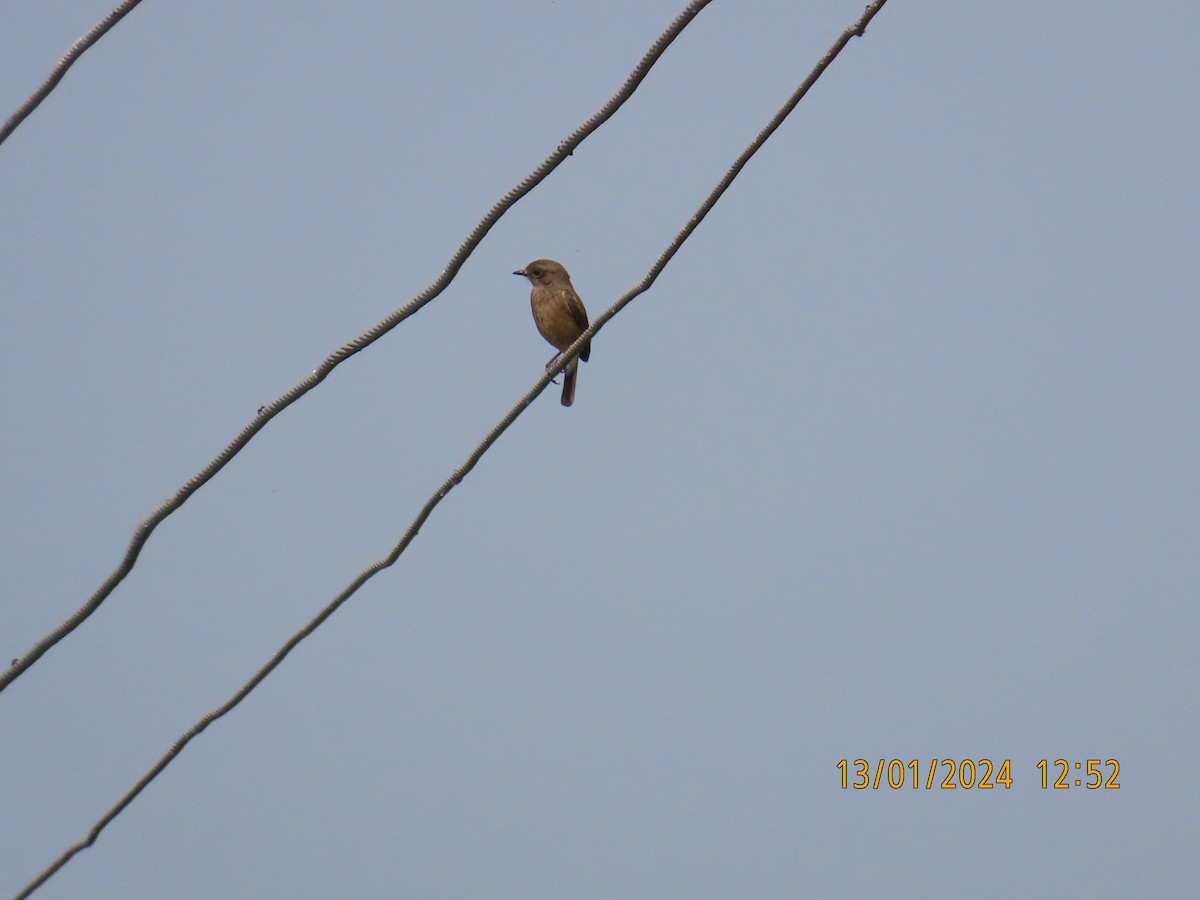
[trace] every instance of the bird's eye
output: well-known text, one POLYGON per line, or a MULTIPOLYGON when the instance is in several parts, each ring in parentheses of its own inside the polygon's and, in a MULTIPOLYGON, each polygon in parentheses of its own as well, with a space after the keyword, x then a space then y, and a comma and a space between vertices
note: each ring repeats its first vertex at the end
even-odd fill
POLYGON ((530 269, 530 273, 535 277, 540 277, 543 271, 539 268, 530 269))

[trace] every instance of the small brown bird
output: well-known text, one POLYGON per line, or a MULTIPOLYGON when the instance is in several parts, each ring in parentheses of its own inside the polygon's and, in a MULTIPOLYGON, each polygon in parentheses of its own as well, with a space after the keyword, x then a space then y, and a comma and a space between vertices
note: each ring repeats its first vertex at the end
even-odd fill
MULTIPOLYGON (((538 259, 512 274, 526 276, 532 284, 531 305, 536 326, 543 337, 562 353, 587 329, 589 323, 586 309, 572 285, 567 270, 558 262, 546 259, 538 259)), ((564 370, 564 381, 561 401, 563 406, 571 406, 574 400, 576 379, 579 360, 588 361, 590 353, 590 340, 582 346, 577 359, 573 359, 564 370)), ((547 365, 553 364, 555 357, 547 365)))

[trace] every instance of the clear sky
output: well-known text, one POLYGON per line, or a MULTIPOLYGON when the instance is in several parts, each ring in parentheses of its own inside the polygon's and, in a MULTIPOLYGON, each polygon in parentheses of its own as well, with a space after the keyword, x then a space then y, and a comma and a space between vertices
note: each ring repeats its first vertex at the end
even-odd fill
MULTIPOLYGON (((465 898, 1197 896, 1200 531, 1200 102, 1200 12, 1193 3, 890 2, 767 144, 653 287, 597 335, 571 410, 546 391, 433 515, 400 563, 371 581, 232 713, 215 724, 37 896, 49 898, 378 897, 465 898), (932 760, 1011 761, 1011 789, 925 789, 932 760), (1041 789, 1038 760, 1119 760, 1119 789, 1041 789), (918 760, 920 788, 842 789, 838 760, 918 760)), ((481 215, 609 97, 685 0, 474 3, 146 3, 89 52, 0 150, 0 539, 0 658, 17 657, 82 603, 120 560, 133 529, 281 392, 434 279, 481 215)), ((862 8, 865 0, 713 2, 670 48, 628 105, 498 224, 439 298, 284 413, 153 535, 134 571, 94 616, 0 695, 0 895, 11 895, 89 828, 196 719, 222 702, 359 570, 391 549, 426 498, 537 378, 551 351, 531 323, 527 282, 509 273, 540 256, 564 262, 593 316, 637 282, 733 160, 862 8)), ((0 20, 0 115, 8 115, 115 0, 6 0, 0 20)))

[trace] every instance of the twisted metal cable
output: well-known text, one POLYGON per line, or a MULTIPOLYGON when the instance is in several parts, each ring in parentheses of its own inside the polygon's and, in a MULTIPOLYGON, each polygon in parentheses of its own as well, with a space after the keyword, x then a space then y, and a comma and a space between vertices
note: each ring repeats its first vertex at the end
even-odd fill
POLYGON ((92 46, 120 20, 142 1, 140 0, 125 0, 73 44, 59 61, 46 79, 22 105, 0 127, 0 145, 4 142, 27 117, 33 112, 58 84, 81 55, 92 46))
POLYGON ((144 776, 110 809, 97 821, 86 837, 69 848, 16 896, 23 900, 60 869, 78 852, 92 845, 106 826, 136 798, 138 794, 177 757, 188 743, 214 722, 232 710, 286 658, 294 648, 310 635, 361 587, 379 572, 393 565, 412 542, 437 505, 472 470, 483 455, 546 387, 554 376, 563 370, 570 358, 614 316, 652 285, 667 264, 728 188, 749 160, 786 118, 852 37, 863 35, 872 18, 885 4, 887 0, 874 0, 857 21, 843 32, 785 104, 742 152, 721 180, 656 261, 642 281, 622 295, 593 322, 492 429, 470 454, 430 496, 400 540, 388 554, 363 570, 303 627, 292 635, 258 671, 227 701, 204 716, 180 736, 174 744, 144 776))
POLYGON ((435 281, 362 335, 350 341, 328 356, 311 374, 266 406, 261 407, 257 415, 223 450, 136 527, 121 563, 81 607, 22 656, 14 659, 8 668, 0 671, 0 693, 47 651, 81 624, 97 609, 133 568, 144 545, 159 524, 184 504, 191 495, 213 477, 273 418, 322 382, 338 365, 375 342, 440 294, 453 279, 477 246, 506 211, 541 182, 587 138, 615 113, 635 91, 652 67, 682 30, 712 0, 693 0, 666 28, 635 67, 619 90, 595 113, 559 143, 556 149, 522 181, 501 197, 464 240, 435 281))

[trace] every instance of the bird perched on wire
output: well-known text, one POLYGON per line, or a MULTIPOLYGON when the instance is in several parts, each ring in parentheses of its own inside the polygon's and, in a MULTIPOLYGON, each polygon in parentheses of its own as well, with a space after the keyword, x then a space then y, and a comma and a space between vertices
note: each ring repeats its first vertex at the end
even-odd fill
MULTIPOLYGON (((513 273, 528 278, 532 285, 530 300, 535 324, 543 337, 562 353, 587 329, 589 323, 586 309, 573 287, 567 270, 558 262, 540 258, 513 273)), ((577 359, 571 360, 564 370, 564 381, 561 401, 563 406, 571 406, 574 400, 577 373, 579 360, 588 361, 590 353, 590 340, 582 346, 577 359)), ((548 365, 554 364, 555 356, 548 365)))

